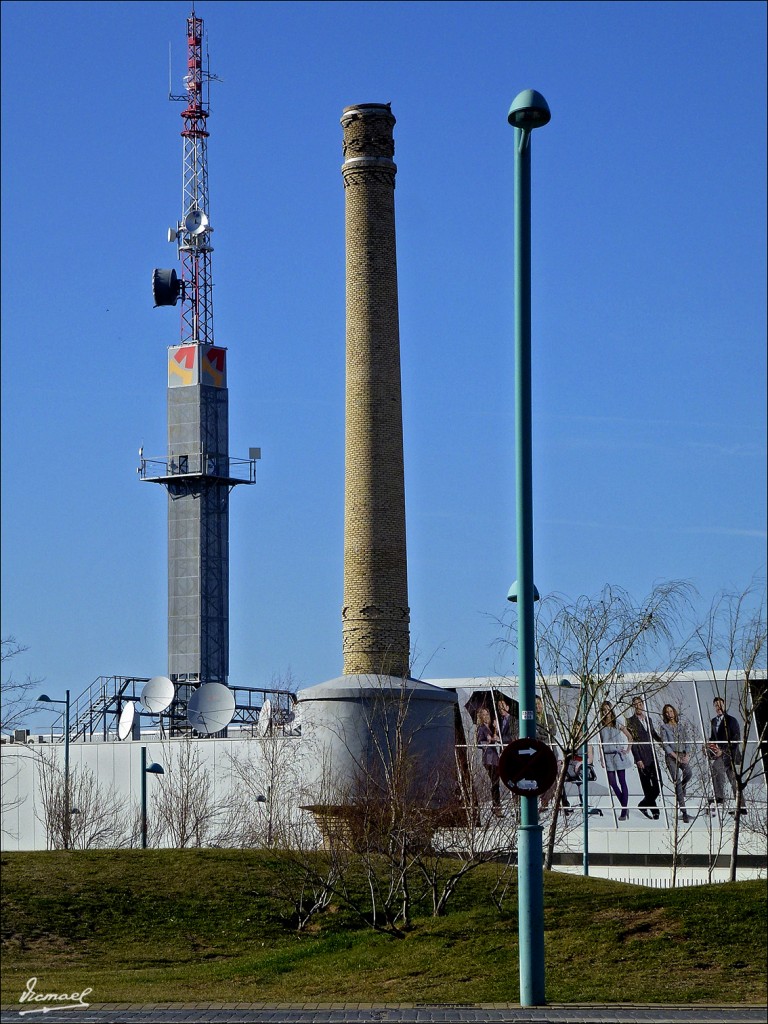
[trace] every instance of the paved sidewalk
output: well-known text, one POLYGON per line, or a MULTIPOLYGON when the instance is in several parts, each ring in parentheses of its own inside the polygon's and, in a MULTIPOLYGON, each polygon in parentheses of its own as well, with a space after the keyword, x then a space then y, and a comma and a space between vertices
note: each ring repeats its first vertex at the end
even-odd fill
POLYGON ((720 1006, 674 1005, 553 1005, 541 1008, 522 1008, 513 1004, 307 1004, 211 1003, 163 1004, 93 1003, 86 1008, 31 1007, 27 1004, 2 1006, 0 1019, 2 1023, 43 1021, 47 1024, 200 1024, 473 1024, 477 1022, 521 1024, 765 1024, 768 1014, 765 1006, 724 1005, 720 1006))

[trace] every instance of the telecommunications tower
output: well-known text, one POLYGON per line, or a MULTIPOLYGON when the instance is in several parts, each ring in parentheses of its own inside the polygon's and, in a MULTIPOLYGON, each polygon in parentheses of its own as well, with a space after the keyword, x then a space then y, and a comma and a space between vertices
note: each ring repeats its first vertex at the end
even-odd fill
POLYGON ((194 6, 187 20, 187 68, 184 94, 169 99, 183 102, 183 158, 182 213, 176 227, 168 228, 168 241, 176 243, 181 269, 154 269, 152 280, 155 307, 181 305, 179 342, 168 348, 167 414, 168 424, 167 457, 146 460, 140 450, 140 479, 164 485, 168 494, 168 674, 187 699, 195 687, 208 683, 228 684, 229 493, 236 484, 255 484, 255 468, 260 449, 250 449, 248 459, 230 459, 228 437, 227 350, 214 344, 211 260, 212 255, 207 156, 210 75, 207 51, 203 52, 203 20, 195 15, 194 6))

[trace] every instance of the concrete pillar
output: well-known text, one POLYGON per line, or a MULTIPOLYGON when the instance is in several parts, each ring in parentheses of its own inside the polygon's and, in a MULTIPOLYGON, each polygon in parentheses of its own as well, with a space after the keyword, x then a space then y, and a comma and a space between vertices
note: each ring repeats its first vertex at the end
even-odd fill
POLYGON ((394 202, 395 175, 393 129, 395 122, 389 104, 362 104, 346 108, 342 113, 346 226, 346 419, 343 650, 345 675, 369 674, 402 677, 409 675, 410 657, 399 335, 394 202))

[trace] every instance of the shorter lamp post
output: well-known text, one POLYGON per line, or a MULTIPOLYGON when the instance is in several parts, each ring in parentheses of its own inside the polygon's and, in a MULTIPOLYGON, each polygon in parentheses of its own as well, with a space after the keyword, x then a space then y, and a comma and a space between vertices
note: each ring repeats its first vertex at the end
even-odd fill
POLYGON ((70 842, 71 811, 70 804, 70 780, 69 757, 70 729, 70 691, 68 688, 65 692, 65 701, 51 698, 45 693, 36 698, 40 703, 65 704, 64 721, 64 757, 65 761, 64 770, 64 848, 69 850, 70 842))
POLYGON ((147 747, 142 745, 141 750, 141 849, 147 849, 147 797, 146 778, 147 774, 161 775, 165 773, 162 766, 154 761, 147 765, 147 747))
POLYGON ((256 803, 265 804, 265 811, 267 818, 267 844, 271 849, 273 837, 273 819, 272 814, 273 810, 272 799, 272 786, 267 786, 267 795, 259 794, 256 798, 256 803))

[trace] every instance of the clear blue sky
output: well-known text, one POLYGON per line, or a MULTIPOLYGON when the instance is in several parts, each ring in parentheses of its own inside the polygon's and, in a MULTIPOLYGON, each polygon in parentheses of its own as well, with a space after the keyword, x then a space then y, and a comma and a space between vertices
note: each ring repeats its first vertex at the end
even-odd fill
MULTIPOLYGON (((396 122, 397 203, 410 589, 415 667, 426 677, 481 675, 499 669, 495 640, 514 569, 512 262, 513 136, 505 115, 517 91, 536 87, 549 100, 553 121, 533 139, 533 272, 535 571, 538 589, 576 596, 618 583, 640 598, 658 579, 688 578, 707 604, 721 586, 743 586, 766 569, 765 8, 764 3, 198 2, 220 84, 213 87, 209 152, 216 342, 228 347, 232 453, 263 449, 257 487, 235 491, 231 504, 231 683, 260 686, 290 671, 299 685, 311 685, 341 672, 344 336, 344 245, 340 114, 346 104, 391 101, 396 122)), ((2 3, 3 211, 3 630, 31 648, 17 669, 43 677, 51 695, 80 691, 99 674, 154 675, 166 671, 166 500, 163 490, 137 481, 137 455, 165 452, 166 350, 178 337, 178 310, 152 309, 150 270, 174 263, 164 232, 181 210, 181 105, 168 103, 168 42, 173 46, 175 92, 181 90, 188 2, 2 3)))

